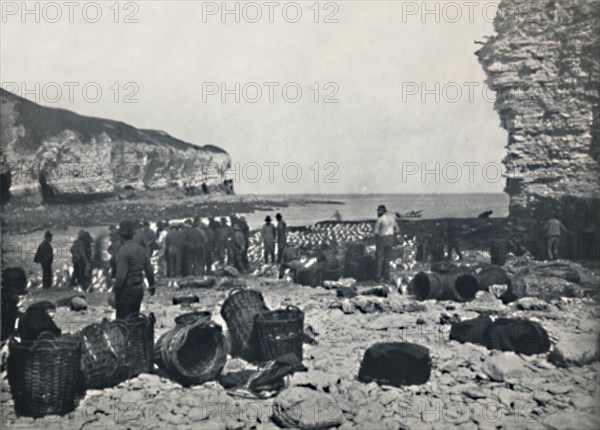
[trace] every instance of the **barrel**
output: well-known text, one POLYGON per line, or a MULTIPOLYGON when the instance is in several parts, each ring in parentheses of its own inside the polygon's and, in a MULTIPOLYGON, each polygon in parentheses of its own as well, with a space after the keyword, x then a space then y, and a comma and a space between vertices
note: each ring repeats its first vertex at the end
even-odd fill
POLYGON ((451 300, 461 302, 467 302, 473 300, 476 294, 480 289, 480 284, 476 277, 472 275, 463 273, 455 274, 448 274, 419 272, 411 282, 411 290, 418 300, 436 299, 437 300, 451 300))
POLYGON ((178 318, 176 327, 163 335, 159 338, 154 349, 154 359, 156 364, 175 380, 184 385, 200 384, 214 379, 221 373, 226 361, 226 342, 221 326, 204 317, 188 314, 183 318, 178 318))

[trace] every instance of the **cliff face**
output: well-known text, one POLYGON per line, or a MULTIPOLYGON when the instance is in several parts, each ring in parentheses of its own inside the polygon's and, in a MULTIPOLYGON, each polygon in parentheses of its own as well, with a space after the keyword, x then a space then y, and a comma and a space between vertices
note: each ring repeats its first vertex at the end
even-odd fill
POLYGON ((161 131, 139 129, 124 123, 105 119, 82 116, 66 110, 43 107, 12 94, 0 88, 0 123, 1 127, 0 146, 3 178, 10 178, 10 193, 15 194, 28 191, 41 192, 47 201, 80 201, 111 196, 124 189, 147 190, 186 186, 199 189, 204 181, 211 191, 224 191, 221 174, 231 163, 229 155, 221 149, 210 145, 200 147, 177 139, 161 131))
POLYGON ((528 226, 528 238, 532 241, 541 234, 534 223, 555 215, 576 232, 576 239, 571 245, 571 254, 581 254, 584 237, 598 222, 598 159, 600 147, 599 127, 600 73, 600 3, 596 0, 545 0, 532 2, 520 0, 501 0, 494 25, 496 34, 487 41, 477 54, 486 73, 488 86, 496 92, 495 108, 499 113, 502 125, 508 132, 507 154, 504 160, 508 174, 506 190, 510 196, 510 215, 528 226))

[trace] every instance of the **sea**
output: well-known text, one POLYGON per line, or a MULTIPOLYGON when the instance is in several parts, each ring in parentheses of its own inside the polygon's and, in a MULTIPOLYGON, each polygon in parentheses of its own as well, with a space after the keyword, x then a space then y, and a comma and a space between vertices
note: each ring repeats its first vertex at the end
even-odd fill
POLYGON ((256 199, 284 201, 288 202, 290 206, 270 211, 258 211, 245 215, 251 227, 256 228, 263 223, 266 216, 270 215, 273 220, 276 213, 280 211, 289 226, 308 226, 320 221, 333 220, 335 212, 339 210, 342 220, 376 220, 376 212, 378 205, 384 204, 389 211, 404 214, 413 211, 421 211, 421 219, 452 218, 474 218, 486 211, 492 211, 491 217, 506 217, 508 213, 509 198, 505 193, 490 194, 464 194, 320 194, 286 195, 257 195, 256 199))

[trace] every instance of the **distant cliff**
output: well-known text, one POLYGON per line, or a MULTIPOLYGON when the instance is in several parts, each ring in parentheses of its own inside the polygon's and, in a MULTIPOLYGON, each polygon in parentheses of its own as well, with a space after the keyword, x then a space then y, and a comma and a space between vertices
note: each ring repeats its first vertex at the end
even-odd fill
POLYGON ((232 164, 229 155, 221 149, 212 145, 198 146, 177 139, 162 131, 138 129, 125 123, 99 118, 82 116, 66 110, 44 107, 19 97, 0 88, 0 123, 1 127, 0 144, 0 161, 2 165, 2 181, 3 195, 9 185, 11 194, 30 191, 41 192, 46 201, 61 202, 91 200, 112 196, 123 190, 151 190, 175 187, 200 190, 204 181, 211 192, 225 192, 221 173, 232 164))
POLYGON ((497 93, 495 107, 500 116, 502 127, 508 131, 507 154, 504 160, 508 174, 506 190, 510 196, 510 215, 533 227, 528 233, 531 240, 540 234, 532 222, 543 220, 552 215, 560 218, 574 229, 579 240, 571 244, 571 255, 582 254, 583 235, 590 233, 598 222, 598 181, 600 145, 599 127, 600 75, 600 4, 597 0, 547 0, 543 1, 501 0, 494 25, 496 34, 487 41, 477 54, 488 77, 487 84, 497 93))

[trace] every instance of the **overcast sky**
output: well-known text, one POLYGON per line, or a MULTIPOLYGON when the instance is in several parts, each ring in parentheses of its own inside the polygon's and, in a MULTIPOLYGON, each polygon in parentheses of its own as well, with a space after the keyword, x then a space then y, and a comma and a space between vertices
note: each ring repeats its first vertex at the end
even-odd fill
POLYGON ((71 10, 73 23, 69 22, 69 8, 59 1, 60 9, 39 7, 40 23, 34 14, 22 15, 21 2, 2 2, 0 82, 7 89, 41 87, 26 97, 31 100, 37 97, 40 104, 73 110, 77 113, 123 121, 138 127, 163 130, 176 137, 199 145, 212 144, 229 151, 234 163, 240 163, 239 173, 231 172, 238 193, 340 193, 501 192, 505 184, 496 171, 505 153, 506 135, 493 108, 493 93, 484 89, 485 76, 474 53, 485 36, 493 34, 492 16, 495 9, 481 5, 470 10, 460 1, 458 10, 444 9, 445 1, 429 7, 433 12, 423 17, 420 2, 354 1, 320 4, 317 18, 313 1, 297 3, 303 15, 294 24, 297 8, 278 1, 270 23, 269 7, 262 2, 240 9, 240 22, 236 24, 234 15, 220 15, 221 2, 178 1, 121 2, 116 9, 111 2, 98 2, 100 9, 81 1, 71 10), (211 82, 223 83, 235 93, 236 82, 240 85, 238 104, 233 93, 226 96, 225 104, 211 82), (78 82, 71 101, 66 82, 78 82), (432 91, 422 101, 422 82, 432 91), (263 163, 273 163, 273 180, 269 181, 269 167, 263 163), (256 24, 251 22, 259 9, 263 16, 256 24), (419 173, 423 166, 433 172, 424 177, 419 173), (303 91, 297 102, 292 103, 298 87, 303 91), (91 23, 99 10, 102 14, 97 23, 91 23), (255 178, 259 165, 263 176, 255 178), (87 83, 87 98, 81 91, 87 83), (55 93, 56 82, 63 94, 55 93), (299 166, 303 173, 296 183, 299 166), (324 103, 326 97, 338 103, 324 103), (95 88, 103 90, 97 98, 95 88), (274 101, 269 103, 271 87, 274 101))

